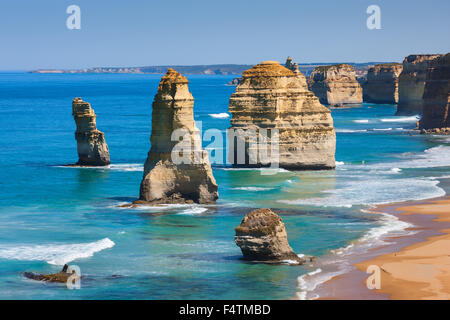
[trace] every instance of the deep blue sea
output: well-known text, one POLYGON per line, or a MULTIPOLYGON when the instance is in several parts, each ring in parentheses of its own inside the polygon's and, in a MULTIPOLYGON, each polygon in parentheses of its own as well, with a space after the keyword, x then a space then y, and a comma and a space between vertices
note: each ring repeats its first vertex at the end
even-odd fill
MULTIPOLYGON (((417 117, 395 117, 396 105, 365 104, 358 108, 332 110, 337 136, 337 170, 293 172, 281 170, 272 175, 262 175, 260 170, 240 170, 214 166, 214 174, 219 186, 220 197, 217 205, 205 206, 192 205, 157 208, 124 209, 118 206, 137 199, 145 159, 150 148, 151 106, 161 75, 103 74, 48 74, 0 73, 0 299, 285 299, 300 297, 314 285, 305 283, 303 275, 325 273, 324 267, 252 264, 240 260, 241 252, 234 242, 234 229, 252 208, 269 207, 279 213, 285 222, 290 243, 296 253, 312 255, 323 258, 341 254, 356 244, 362 249, 374 245, 387 233, 401 232, 406 226, 392 216, 368 214, 365 210, 376 204, 444 196, 449 188, 450 140, 443 136, 425 136, 410 133, 417 121, 417 117), (72 168, 63 166, 77 161, 74 121, 71 114, 71 102, 75 96, 91 103, 97 115, 97 128, 104 132, 110 150, 112 165, 106 168, 72 168), (24 278, 23 271, 50 273, 59 271, 64 263, 80 266, 83 277, 80 290, 69 290, 63 285, 41 283, 24 278)), ((223 131, 229 127, 229 119, 220 114, 228 112, 228 100, 235 87, 225 85, 233 76, 188 76, 190 89, 195 99, 195 119, 201 122, 203 130, 214 128, 223 131)))

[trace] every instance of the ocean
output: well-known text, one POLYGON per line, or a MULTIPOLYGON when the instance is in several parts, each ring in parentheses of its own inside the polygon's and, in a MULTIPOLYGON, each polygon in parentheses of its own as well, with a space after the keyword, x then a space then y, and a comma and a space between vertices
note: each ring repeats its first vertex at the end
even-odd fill
MULTIPOLYGON (((275 299, 310 298, 308 292, 337 272, 330 264, 342 264, 342 257, 354 250, 366 250, 378 244, 389 234, 406 232, 408 225, 392 216, 370 214, 367 210, 378 204, 443 197, 450 189, 450 138, 441 136, 411 134, 418 117, 395 117, 396 105, 363 104, 360 108, 332 109, 337 136, 336 170, 292 172, 282 169, 271 175, 261 174, 261 170, 234 169, 214 164, 213 171, 219 186, 219 199, 216 205, 175 205, 160 207, 123 208, 119 206, 137 199, 145 159, 150 148, 151 106, 161 75, 127 74, 52 74, 0 73, 0 267, 0 299, 275 299), (254 264, 242 261, 240 249, 234 244, 234 229, 251 209, 270 207, 285 221, 289 242, 296 253, 316 256, 318 261, 303 266, 254 264), (81 97, 92 105, 97 115, 97 128, 104 132, 111 155, 111 166, 103 168, 85 168, 63 167, 77 161, 74 121, 71 114, 71 102, 74 97, 81 97), (80 266, 82 277, 80 290, 68 290, 65 285, 36 282, 25 278, 23 272, 53 273, 60 271, 64 263, 80 266)), ((203 131, 213 128, 224 131, 229 127, 228 100, 236 87, 226 85, 234 76, 208 76, 188 75, 190 89, 195 99, 195 120, 201 123, 203 131)))

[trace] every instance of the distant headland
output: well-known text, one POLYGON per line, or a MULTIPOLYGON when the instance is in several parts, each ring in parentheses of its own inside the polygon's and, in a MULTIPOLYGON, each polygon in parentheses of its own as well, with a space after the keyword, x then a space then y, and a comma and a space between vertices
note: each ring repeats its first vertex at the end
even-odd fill
MULTIPOLYGON (((109 73, 118 74, 122 73, 139 74, 165 74, 171 68, 178 70, 180 73, 188 75, 200 74, 205 75, 240 75, 244 71, 252 67, 254 65, 242 64, 216 64, 214 65, 197 65, 185 66, 179 65, 131 67, 98 67, 79 69, 40 69, 29 71, 31 73, 39 73, 46 74, 55 73, 59 74, 64 73, 74 74, 105 73, 109 73)), ((329 65, 332 63, 308 63, 298 65, 300 71, 306 75, 308 75, 313 71, 315 67, 329 65)), ((363 74, 372 66, 383 62, 350 63, 346 62, 355 68, 357 75, 359 70, 363 74)))

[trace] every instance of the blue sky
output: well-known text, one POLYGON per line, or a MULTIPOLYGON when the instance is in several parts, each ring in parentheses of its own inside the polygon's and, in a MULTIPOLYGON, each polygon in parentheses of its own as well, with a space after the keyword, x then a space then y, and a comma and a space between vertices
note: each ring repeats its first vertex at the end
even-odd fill
POLYGON ((401 61, 404 56, 413 53, 442 53, 450 51, 450 0, 409 1, 403 0, 279 0, 273 1, 257 0, 182 0, 69 0, 1 0, 0 5, 0 70, 24 70, 40 68, 75 68, 99 66, 188 65, 202 64, 233 63, 253 64, 265 60, 283 60, 290 54, 297 62, 334 62, 401 61), (368 30, 366 26, 366 9, 372 3, 381 7, 382 30, 368 30), (66 8, 73 3, 81 7, 81 30, 67 30, 66 25, 66 8))

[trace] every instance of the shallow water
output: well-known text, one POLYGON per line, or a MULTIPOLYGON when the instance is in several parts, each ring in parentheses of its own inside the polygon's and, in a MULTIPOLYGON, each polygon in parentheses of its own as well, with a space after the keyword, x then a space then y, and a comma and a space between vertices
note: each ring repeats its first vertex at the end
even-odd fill
MULTIPOLYGON (((213 170, 219 186, 220 198, 216 206, 168 206, 161 208, 124 209, 117 206, 137 198, 145 157, 150 147, 151 104, 160 79, 160 75, 72 75, 4 74, 0 76, 0 227, 0 298, 49 299, 53 298, 76 299, 286 299, 296 296, 298 276, 316 270, 315 266, 271 266, 246 263, 240 260, 241 252, 234 242, 234 229, 252 208, 269 207, 280 213, 286 225, 290 242, 296 253, 323 256, 334 250, 346 247, 355 240, 370 234, 370 243, 376 243, 376 238, 405 227, 392 228, 393 222, 360 211, 375 204, 443 196, 448 188, 450 142, 446 137, 410 135, 409 131, 415 127, 415 117, 394 117, 395 106, 366 104, 359 108, 333 110, 337 136, 336 171, 292 172, 281 170, 275 175, 262 175, 260 170, 236 170, 217 165, 213 170), (91 103, 97 115, 97 126, 105 135, 111 154, 112 165, 107 168, 68 168, 61 165, 77 162, 74 121, 71 115, 71 100, 78 96, 91 103), (68 290, 62 285, 45 284, 28 280, 22 276, 22 271, 57 272, 65 262, 78 265, 84 277, 79 290, 68 290)), ((189 76, 191 91, 195 99, 195 119, 200 122, 204 131, 213 127, 223 131, 229 127, 228 100, 235 87, 225 85, 233 76, 189 76)))

